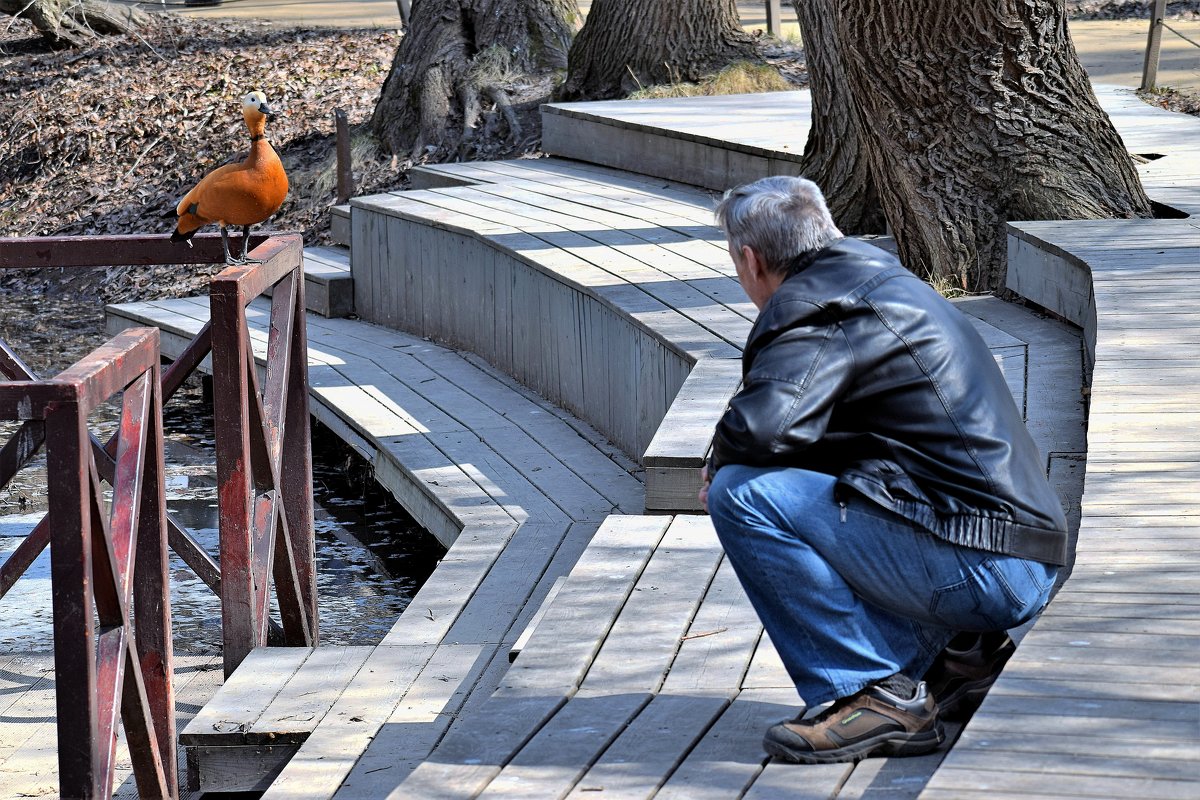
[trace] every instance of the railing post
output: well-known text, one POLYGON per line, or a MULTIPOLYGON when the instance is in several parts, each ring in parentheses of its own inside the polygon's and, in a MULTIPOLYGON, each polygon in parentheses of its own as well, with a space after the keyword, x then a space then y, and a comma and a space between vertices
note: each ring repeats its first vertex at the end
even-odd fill
POLYGON ((162 390, 159 364, 155 363, 151 369, 149 418, 143 423, 148 426, 145 459, 142 476, 142 489, 133 590, 136 646, 150 714, 154 722, 163 772, 171 797, 178 797, 178 764, 175 755, 175 700, 173 688, 173 652, 171 619, 164 465, 165 445, 162 418, 162 390))
POLYGON ((213 401, 219 507, 219 535, 224 674, 227 679, 255 645, 259 645, 254 606, 254 578, 252 566, 251 519, 252 512, 250 475, 248 358, 245 313, 238 294, 236 282, 213 281, 210 285, 210 311, 212 323, 212 368, 215 392, 213 401))
POLYGON ((347 202, 354 192, 353 166, 347 115, 343 109, 339 108, 334 111, 335 120, 336 152, 337 203, 341 204, 347 202))
POLYGON ((1160 57, 1161 44, 1166 5, 1166 0, 1154 0, 1151 16, 1144 62, 1142 79, 1139 91, 1149 91, 1155 88, 1160 57))
POLYGON ((284 498, 284 509, 297 571, 297 579, 306 607, 312 647, 318 644, 317 576, 315 566, 315 532, 313 524, 312 472, 305 290, 302 269, 302 250, 294 284, 296 295, 293 311, 292 339, 289 343, 291 354, 291 367, 288 379, 285 427, 287 434, 283 444, 280 483, 284 498))
POLYGON ((58 745, 59 785, 63 797, 90 799, 103 796, 100 746, 112 746, 99 741, 99 707, 97 694, 96 637, 91 591, 93 576, 90 470, 87 458, 89 441, 81 408, 76 403, 60 403, 46 414, 47 475, 54 476, 49 482, 49 522, 51 541, 51 579, 53 590, 54 640, 58 745))
POLYGON ((781 0, 766 0, 765 5, 767 24, 767 30, 770 35, 779 38, 782 36, 782 21, 781 0))

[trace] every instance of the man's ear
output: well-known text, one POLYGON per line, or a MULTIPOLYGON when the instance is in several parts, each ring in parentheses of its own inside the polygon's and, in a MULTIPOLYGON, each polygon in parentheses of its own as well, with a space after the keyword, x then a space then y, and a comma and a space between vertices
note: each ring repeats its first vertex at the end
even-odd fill
POLYGON ((741 254, 747 267, 748 272, 757 281, 762 281, 766 276, 766 267, 764 262, 756 250, 748 245, 743 245, 741 249, 741 254))

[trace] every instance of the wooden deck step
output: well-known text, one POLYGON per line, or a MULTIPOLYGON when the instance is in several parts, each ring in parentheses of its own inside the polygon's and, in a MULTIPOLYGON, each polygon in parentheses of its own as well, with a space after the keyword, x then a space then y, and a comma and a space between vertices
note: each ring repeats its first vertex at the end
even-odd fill
POLYGON ((309 247, 304 249, 306 282, 305 287, 307 309, 326 317, 345 317, 353 312, 353 287, 348 249, 341 247, 309 247))
POLYGON ((632 171, 722 191, 773 174, 799 175, 801 158, 811 118, 811 99, 808 91, 771 93, 771 102, 763 102, 763 95, 730 95, 719 99, 699 97, 647 102, 626 100, 580 103, 554 103, 542 107, 543 149, 554 155, 632 171))
POLYGON ((330 207, 330 239, 336 245, 349 248, 351 239, 350 234, 350 207, 348 203, 330 207))
MULTIPOLYGON (((325 317, 345 317, 353 313, 353 283, 348 250, 342 247, 306 247, 304 252, 305 300, 307 310, 325 317)), ((265 294, 270 297, 269 289, 265 294)))
MULTIPOLYGON (((264 788, 304 742, 311 742, 276 782, 332 793, 382 727, 391 724, 432 747, 456 707, 476 693, 491 694, 507 666, 509 650, 555 582, 571 569, 601 522, 613 511, 640 511, 645 495, 636 466, 594 431, 471 356, 361 322, 308 316, 311 411, 372 462, 377 481, 391 490, 410 513, 450 549, 379 647, 256 651, 256 657, 278 667, 269 677, 250 660, 230 678, 214 706, 184 733, 196 785, 222 791, 264 788), (318 764, 319 777, 308 774, 318 764)), ((208 318, 208 302, 200 297, 109 307, 109 330, 147 323, 161 327, 164 353, 176 354, 208 318)), ((267 307, 260 299, 249 307, 252 343, 258 360, 265 356, 267 307)))
MULTIPOLYGON (((748 95, 548 104, 542 107, 543 149, 556 156, 720 191, 770 175, 798 175, 800 158, 808 132, 812 106, 809 91, 772 93, 766 103, 761 95, 748 95)), ((1189 215, 1200 215, 1200 120, 1147 105, 1130 89, 1114 85, 1094 84, 1094 92, 1131 153, 1151 156, 1137 168, 1149 196, 1162 207, 1189 215)), ((455 173, 442 173, 444 185, 454 185, 455 173)))
MULTIPOLYGON (((425 166, 419 184, 436 188, 358 198, 352 203, 356 231, 363 244, 354 263, 360 315, 471 349, 601 429, 646 469, 646 510, 660 513, 697 510, 698 468, 706 455, 713 426, 738 384, 740 350, 756 312, 738 285, 721 235, 712 224, 712 197, 704 191, 607 168, 556 159, 524 159, 507 161, 425 166), (482 311, 462 298, 484 299, 482 311)), ((977 318, 974 324, 992 348, 1022 409, 1025 405, 1026 344, 977 318)))
POLYGON ((736 358, 754 312, 736 282, 721 236, 712 224, 710 196, 705 192, 604 169, 547 159, 430 167, 426 171, 456 178, 456 187, 355 198, 351 203, 355 246, 356 310, 363 318, 472 350, 562 407, 593 424, 627 453, 640 458, 692 366, 705 358, 736 358))

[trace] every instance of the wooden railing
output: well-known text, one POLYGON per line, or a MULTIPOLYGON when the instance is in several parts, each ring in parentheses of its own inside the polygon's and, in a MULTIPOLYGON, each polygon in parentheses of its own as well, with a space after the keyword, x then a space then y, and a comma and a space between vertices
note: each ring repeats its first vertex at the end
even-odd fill
POLYGON ((51 547, 60 796, 67 798, 110 797, 114 775, 118 718, 123 722, 141 797, 178 797, 164 487, 158 331, 150 327, 127 330, 52 380, 39 380, 9 348, 0 343, 0 373, 9 380, 0 383, 0 419, 21 421, 21 429, 0 449, 0 487, 5 486, 45 443, 47 454, 49 512, 37 529, 51 547), (87 415, 119 392, 122 396, 119 430, 106 448, 88 434, 87 415), (111 510, 106 512, 101 477, 112 485, 111 510))
MULTIPOLYGON (((210 281, 211 319, 159 380, 157 331, 153 330, 153 389, 126 390, 126 399, 140 394, 164 404, 210 353, 212 360, 219 514, 219 564, 158 502, 154 513, 163 515, 168 544, 221 599, 224 667, 227 677, 254 647, 266 644, 316 645, 318 632, 312 513, 310 439, 302 241, 298 234, 252 237, 254 263, 227 268, 210 281), (265 377, 261 385, 246 322, 246 305, 269 287, 274 287, 265 377), (270 619, 269 587, 274 582, 282 622, 270 619)), ((79 483, 80 525, 97 526, 99 479, 113 485, 113 528, 118 527, 118 510, 133 498, 122 493, 125 428, 106 445, 87 432, 85 412, 77 423, 87 467, 72 457, 64 425, 30 415, 23 402, 0 400, 0 408, 24 423, 0 450, 1 487, 47 443, 50 487, 79 483)), ((71 268, 178 263, 206 264, 223 262, 219 236, 197 236, 190 251, 161 236, 77 237, 0 240, 0 268, 60 267, 71 268)), ((108 796, 103 777, 111 774, 111 759, 102 756, 112 722, 95 722, 98 708, 116 708, 107 672, 82 689, 69 689, 59 661, 59 721, 62 759, 86 761, 91 790, 63 783, 63 796, 108 796)), ((129 604, 124 599, 132 592, 135 613, 143 608, 144 587, 162 586, 160 602, 166 616, 165 661, 147 667, 145 649, 141 673, 166 670, 166 701, 170 701, 169 623, 163 556, 163 575, 120 573, 112 592, 96 583, 96 608, 104 631, 129 604)), ((48 515, 0 567, 1 598, 52 540, 52 566, 67 553, 90 549, 91 543, 58 546, 64 511, 48 515)), ((103 387, 113 394, 133 357, 111 344, 50 382, 51 394, 65 392, 62 381, 80 379, 91 394, 72 402, 87 405, 103 387)), ((58 570, 55 566, 55 649, 67 648, 78 659, 112 659, 103 646, 93 658, 81 651, 92 613, 82 614, 77 590, 70 611, 59 612, 58 570)), ((15 398, 41 383, 13 349, 0 340, 0 375, 13 383, 0 385, 15 398)), ((166 747, 171 755, 162 759, 165 785, 174 797, 174 717, 156 726, 159 752, 166 747)), ((153 451, 159 475, 144 486, 161 493, 162 436, 158 426, 143 447, 153 451)), ((143 773, 136 755, 138 787, 155 786, 156 776, 143 773)), ((128 730, 134 695, 127 687, 122 700, 128 730)), ((73 761, 63 764, 62 781, 82 769, 73 761)), ((87 574, 86 561, 79 561, 70 575, 87 574)), ((150 746, 130 735, 131 750, 150 746)), ((143 683, 150 689, 160 680, 157 672, 143 683)), ((116 561, 133 556, 117 548, 116 561)), ((139 511, 119 511, 138 520, 139 511)), ((110 649, 120 642, 100 638, 110 649)), ((133 349, 142 358, 146 344, 133 349)), ((133 341, 123 334, 114 343, 133 341)))
POLYGON ((228 268, 212 280, 210 291, 212 358, 222 574, 221 587, 225 673, 231 674, 253 647, 268 644, 269 585, 273 576, 282 622, 283 644, 316 645, 318 632, 315 575, 306 335, 302 243, 298 235, 273 237, 251 252, 262 264, 228 268), (261 389, 246 318, 246 305, 273 285, 265 378, 261 389))

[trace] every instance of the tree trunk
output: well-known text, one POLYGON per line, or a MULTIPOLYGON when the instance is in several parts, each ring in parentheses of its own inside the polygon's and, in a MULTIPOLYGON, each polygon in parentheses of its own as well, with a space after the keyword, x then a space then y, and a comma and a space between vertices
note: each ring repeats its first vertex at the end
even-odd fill
POLYGON ((374 133, 394 154, 412 149, 414 156, 427 147, 455 150, 472 141, 483 101, 491 102, 504 116, 514 139, 521 134, 505 88, 525 74, 565 68, 571 37, 577 25, 578 9, 573 0, 420 0, 413 4, 409 29, 399 45, 371 122, 374 133))
POLYGON ((697 80, 735 61, 758 58, 751 39, 740 27, 735 0, 594 0, 584 25, 571 49, 567 79, 557 95, 562 100, 603 99, 624 96, 640 87, 697 80))
POLYGON ((861 129, 886 216, 896 237, 901 258, 910 269, 973 291, 1003 288, 1006 265, 1005 220, 1149 217, 1151 207, 1120 137, 1097 102, 1068 34, 1063 0, 965 0, 951 4, 940 0, 843 0, 837 30, 861 129))
POLYGON ((148 16, 134 7, 112 5, 101 0, 0 0, 0 13, 29 20, 52 47, 80 46, 100 35, 111 34, 128 34, 148 23, 148 16))
POLYGON ((800 172, 822 188, 834 219, 841 230, 848 234, 883 233, 884 219, 867 155, 861 143, 859 129, 837 35, 837 0, 794 0, 794 6, 800 25, 812 98, 812 119, 800 172))

